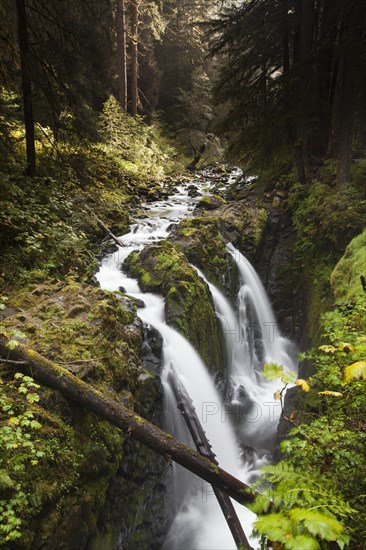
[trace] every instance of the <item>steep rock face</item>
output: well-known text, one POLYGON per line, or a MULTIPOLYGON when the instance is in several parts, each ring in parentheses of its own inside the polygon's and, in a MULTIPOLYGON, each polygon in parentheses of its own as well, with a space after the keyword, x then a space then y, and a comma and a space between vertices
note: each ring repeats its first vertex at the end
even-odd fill
POLYGON ((166 298, 165 309, 167 322, 183 334, 195 347, 208 367, 220 372, 225 366, 225 346, 219 323, 215 315, 211 296, 207 286, 189 264, 184 254, 168 239, 158 244, 147 246, 141 253, 134 252, 126 259, 125 266, 133 276, 138 277, 141 288, 145 291, 161 293, 166 298))
POLYGON ((291 340, 300 343, 304 341, 305 333, 306 314, 304 301, 305 297, 305 290, 301 284, 301 274, 294 267, 297 263, 294 258, 294 246, 295 236, 291 221, 285 212, 269 208, 266 226, 256 260, 254 264, 267 291, 275 312, 282 333, 291 340))
MULTIPOLYGON (((9 478, 28 496, 27 508, 16 510, 26 528, 19 544, 21 548, 111 548, 123 532, 127 540, 145 539, 146 543, 139 548, 150 548, 149 541, 164 524, 164 501, 161 497, 160 486, 166 463, 156 459, 156 455, 137 445, 131 454, 130 438, 114 427, 66 400, 53 390, 42 387, 39 391, 40 400, 35 407, 15 393, 13 399, 16 410, 32 410, 40 424, 34 446, 45 455, 27 469, 9 469, 9 478), (141 486, 146 488, 149 499, 138 500, 141 486), (124 505, 117 495, 123 493, 124 505), (133 493, 136 499, 125 499, 133 493), (106 541, 114 541, 111 547, 106 541), (139 522, 133 520, 138 514, 139 522)), ((161 424, 162 394, 159 376, 161 341, 156 335, 144 333, 142 323, 137 319, 134 304, 125 298, 71 280, 64 283, 33 285, 11 299, 11 307, 2 323, 5 330, 14 335, 21 329, 27 344, 54 361, 59 362, 72 373, 133 408, 140 414, 161 424)), ((3 373, 5 383, 11 387, 13 374, 11 370, 3 373)))
POLYGON ((200 216, 195 218, 188 218, 182 221, 172 232, 169 238, 172 242, 182 250, 190 262, 201 269, 210 281, 219 287, 224 289, 231 296, 236 286, 237 279, 236 266, 232 259, 231 255, 227 253, 225 241, 219 230, 218 220, 214 217, 208 216, 200 216))

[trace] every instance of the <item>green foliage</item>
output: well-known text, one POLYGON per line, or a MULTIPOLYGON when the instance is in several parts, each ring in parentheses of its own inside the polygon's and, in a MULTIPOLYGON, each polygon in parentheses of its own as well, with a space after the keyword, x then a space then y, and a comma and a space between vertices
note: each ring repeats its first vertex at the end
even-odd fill
POLYGON ((352 183, 355 187, 361 191, 365 190, 364 189, 365 184, 366 180, 366 160, 362 159, 353 164, 352 168, 351 169, 351 179, 352 183))
POLYGON ((21 537, 23 522, 22 518, 28 511, 30 494, 19 478, 19 474, 35 466, 47 457, 47 450, 37 434, 42 426, 37 420, 32 410, 28 408, 27 403, 31 405, 39 401, 38 386, 31 377, 16 372, 13 381, 6 384, 0 378, 0 416, 1 420, 0 433, 0 491, 4 496, 0 497, 0 546, 4 545, 21 537), (20 403, 10 397, 9 386, 26 400, 20 403))
POLYGON ((333 251, 343 251, 347 243, 363 229, 366 212, 366 201, 361 199, 358 192, 352 186, 338 195, 333 187, 324 183, 314 182, 308 189, 300 184, 296 184, 292 187, 288 202, 290 207, 294 209, 293 214, 293 221, 298 235, 297 242, 298 251, 305 263, 308 257, 315 261, 328 250, 333 251))
POLYGON ((289 371, 285 371, 282 365, 279 365, 275 363, 264 364, 263 371, 263 375, 266 380, 274 380, 281 379, 285 385, 294 382, 296 378, 296 373, 289 371))
POLYGON ((259 516, 254 525, 255 534, 261 536, 263 541, 268 540, 282 543, 284 549, 312 548, 321 549, 321 541, 332 541, 337 542, 338 547, 343 548, 350 540, 341 521, 351 516, 354 511, 350 507, 332 488, 331 483, 325 483, 312 471, 307 470, 305 478, 304 472, 290 461, 282 461, 279 465, 264 467, 264 477, 266 481, 272 484, 272 488, 259 498, 252 508, 259 516), (273 508, 278 511, 267 513, 270 498, 273 508))
MULTIPOLYGON (((345 259, 334 271, 334 265, 352 238, 363 230, 366 212, 366 201, 362 199, 358 191, 351 186, 341 193, 336 192, 333 179, 332 184, 316 182, 307 187, 297 183, 292 186, 288 198, 288 206, 292 214, 292 218, 296 233, 296 240, 294 244, 294 258, 299 276, 299 282, 307 288, 308 292, 307 299, 308 331, 311 338, 317 342, 319 338, 319 322, 321 314, 332 306, 332 291, 331 286, 333 278, 331 274, 333 270, 335 278, 343 278, 343 288, 348 287, 352 278, 352 284, 357 293, 362 288, 358 278, 362 273, 364 261, 362 247, 365 237, 360 236, 358 241, 353 246, 358 247, 358 259, 352 258, 352 263, 346 259, 351 253, 346 254, 345 259), (357 270, 357 282, 354 275, 357 270)), ((332 171, 327 167, 328 177, 332 178, 332 171)))
POLYGON ((344 372, 344 378, 346 382, 349 382, 353 380, 358 379, 366 380, 366 361, 362 360, 361 361, 357 361, 347 367, 346 368, 344 372))
MULTIPOLYGON (((313 374, 309 380, 309 391, 302 406, 301 423, 290 431, 289 438, 281 443, 281 449, 286 458, 278 464, 266 468, 265 479, 272 484, 269 494, 278 510, 275 517, 260 517, 256 525, 257 531, 266 538, 281 541, 285 548, 296 548, 297 537, 305 535, 313 539, 302 542, 305 547, 323 548, 322 541, 335 541, 341 549, 349 540, 351 548, 363 548, 366 542, 366 532, 362 519, 365 505, 366 485, 366 387, 365 372, 366 338, 363 331, 366 324, 366 308, 363 291, 359 281, 359 256, 364 252, 364 233, 353 240, 333 271, 332 286, 337 302, 333 309, 323 314, 321 322, 322 330, 322 343, 302 356, 310 363, 313 374)), ((276 365, 270 365, 265 368, 271 378, 281 375, 281 368, 276 365)), ((258 501, 256 511, 262 514, 269 508, 263 496, 258 501)))
POLYGON ((62 261, 66 270, 70 266, 70 256, 79 257, 81 262, 85 254, 86 235, 83 231, 84 225, 80 217, 87 212, 81 208, 77 219, 70 220, 76 199, 58 183, 50 178, 33 178, 31 184, 28 178, 12 176, 0 172, 0 188, 3 199, 0 215, 1 238, 0 242, 4 252, 5 267, 10 273, 15 271, 16 262, 29 269, 42 264, 47 269, 55 271, 55 268, 62 269, 62 261), (60 261, 56 267, 56 258, 60 261))
POLYGON ((133 117, 123 111, 114 96, 110 96, 104 105, 99 120, 99 128, 106 152, 114 157, 127 174, 136 175, 142 178, 147 176, 151 179, 158 179, 174 168, 172 160, 175 150, 161 135, 157 119, 154 125, 150 126, 144 123, 143 119, 139 116, 133 117))

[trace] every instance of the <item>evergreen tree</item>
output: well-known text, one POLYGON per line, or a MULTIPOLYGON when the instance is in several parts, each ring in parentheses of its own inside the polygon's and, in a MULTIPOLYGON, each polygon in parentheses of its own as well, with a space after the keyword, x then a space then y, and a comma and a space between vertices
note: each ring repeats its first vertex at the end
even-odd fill
POLYGON ((352 147, 352 139, 363 133, 364 120, 355 125, 355 113, 363 112, 366 98, 363 80, 366 51, 366 4, 357 0, 346 2, 342 0, 249 0, 228 10, 212 24, 211 51, 213 56, 219 56, 222 66, 217 88, 217 101, 224 101, 228 112, 222 123, 223 128, 234 131, 232 150, 237 157, 252 159, 262 166, 287 155, 292 157, 298 180, 303 183, 310 176, 309 169, 314 158, 322 159, 326 155, 339 161, 338 180, 340 188, 349 182, 352 147))

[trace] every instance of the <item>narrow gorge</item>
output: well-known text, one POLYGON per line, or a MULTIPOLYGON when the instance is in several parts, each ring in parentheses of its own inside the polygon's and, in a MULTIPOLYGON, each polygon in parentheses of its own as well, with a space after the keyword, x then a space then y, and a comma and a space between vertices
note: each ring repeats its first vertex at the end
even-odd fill
MULTIPOLYGON (((269 461, 276 444, 277 427, 281 410, 280 403, 273 398, 279 382, 266 382, 261 375, 263 364, 273 362, 283 365, 286 370, 296 370, 296 345, 283 337, 263 287, 250 262, 230 243, 226 245, 223 234, 242 239, 240 245, 255 257, 264 246, 267 211, 251 206, 250 180, 246 183, 239 170, 230 170, 226 177, 219 174, 222 169, 219 165, 216 172, 210 169, 198 174, 195 180, 182 183, 167 199, 141 205, 141 210, 128 233, 119 238, 121 246, 104 260, 96 277, 103 289, 120 293, 136 303, 138 316, 155 343, 160 338, 161 364, 155 359, 152 373, 160 378, 164 392, 164 413, 161 419, 163 429, 194 448, 194 444, 181 414, 169 381, 172 374, 183 384, 191 399, 220 466, 247 483, 258 479, 260 467, 269 461), (247 198, 229 202, 213 193, 218 191, 225 196, 230 187, 240 179, 247 198), (207 272, 220 288, 211 283, 194 263, 207 272), (241 226, 246 223, 247 240, 243 239, 241 226), (250 218, 252 227, 245 222, 250 218)), ((163 548, 172 549, 231 548, 235 544, 210 486, 173 464, 173 471, 165 473, 162 483, 165 490, 160 496, 161 516, 160 537, 149 542, 151 548, 159 548, 163 537, 163 548)), ((236 504, 238 514, 248 537, 251 533, 254 515, 236 504)), ((134 547, 127 539, 120 548, 134 547)), ((145 347, 152 349, 148 336, 145 347)))

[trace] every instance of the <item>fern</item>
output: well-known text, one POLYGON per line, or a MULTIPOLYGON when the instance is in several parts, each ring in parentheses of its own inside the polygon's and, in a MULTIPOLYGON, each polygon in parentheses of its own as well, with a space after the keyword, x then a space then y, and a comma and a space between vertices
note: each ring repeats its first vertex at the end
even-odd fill
POLYGON ((264 479, 272 485, 265 495, 258 497, 251 510, 259 516, 254 525, 254 533, 258 536, 263 536, 270 541, 281 543, 284 549, 316 549, 321 548, 320 541, 329 541, 336 542, 339 548, 344 548, 349 538, 342 520, 350 516, 355 511, 337 494, 333 493, 332 488, 323 481, 318 481, 318 475, 314 474, 306 477, 288 461, 283 461, 279 464, 264 467, 264 479), (277 511, 271 514, 267 514, 270 500, 277 511))

